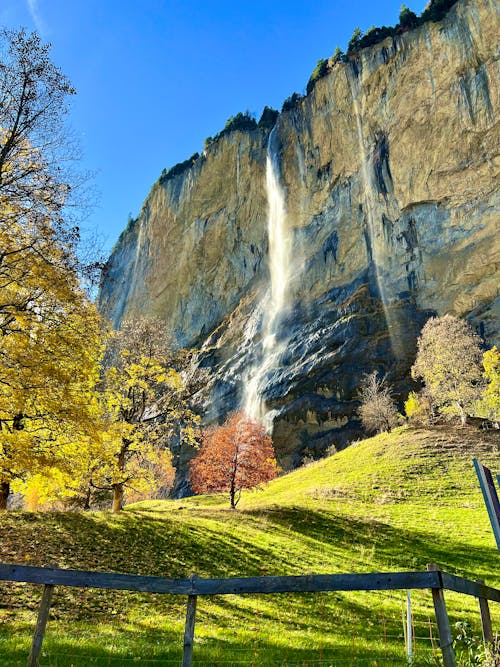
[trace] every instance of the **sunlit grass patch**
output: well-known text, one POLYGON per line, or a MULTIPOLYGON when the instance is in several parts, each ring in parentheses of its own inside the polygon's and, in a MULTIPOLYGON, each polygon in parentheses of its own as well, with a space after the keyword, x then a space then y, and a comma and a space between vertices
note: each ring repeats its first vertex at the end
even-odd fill
MULTIPOLYGON (((497 436, 467 429, 431 431, 398 429, 394 434, 378 436, 274 481, 264 489, 244 493, 238 511, 228 509, 228 498, 207 496, 171 501, 140 502, 118 515, 103 513, 7 513, 0 516, 0 561, 172 577, 212 577, 412 570, 424 570, 428 562, 436 562, 448 571, 499 586, 499 558, 471 461, 473 455, 500 471, 497 436)), ((404 623, 406 592, 372 592, 199 597, 194 652, 194 665, 284 665, 405 664, 404 623)), ((181 658, 186 597, 108 591, 56 589, 41 665, 179 664, 181 658)), ((37 586, 2 584, 0 588, 0 653, 3 665, 25 664, 41 591, 37 586)), ((437 640, 431 596, 427 590, 412 593, 416 654, 415 665, 424 664, 437 640)), ((447 593, 451 621, 469 620, 479 637, 480 633, 476 600, 447 593)), ((494 628, 500 616, 492 603, 494 628)))

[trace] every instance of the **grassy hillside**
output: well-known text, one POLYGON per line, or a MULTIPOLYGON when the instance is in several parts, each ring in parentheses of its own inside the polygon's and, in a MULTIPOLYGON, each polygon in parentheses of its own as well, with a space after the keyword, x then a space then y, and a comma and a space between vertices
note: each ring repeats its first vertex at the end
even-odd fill
MULTIPOLYGON (((263 490, 244 493, 238 511, 230 511, 226 497, 209 497, 138 503, 117 516, 106 513, 5 513, 0 516, 0 561, 38 565, 182 577, 189 575, 216 576, 353 572, 425 569, 427 562, 436 562, 449 571, 500 586, 499 558, 472 464, 473 456, 500 472, 500 441, 497 433, 480 433, 470 429, 405 430, 365 440, 333 456, 278 479, 263 490)), ((405 664, 403 633, 404 592, 374 592, 205 598, 199 600, 196 632, 195 665, 351 665, 405 664)), ((180 664, 186 598, 78 590, 56 592, 41 665, 76 665, 180 664)), ((0 665, 24 665, 40 590, 32 586, 0 584, 0 665)), ((430 592, 413 593, 417 664, 432 664, 430 637, 436 638, 430 592)), ((478 634, 478 616, 475 601, 459 595, 446 595, 452 620, 469 620, 478 634)))

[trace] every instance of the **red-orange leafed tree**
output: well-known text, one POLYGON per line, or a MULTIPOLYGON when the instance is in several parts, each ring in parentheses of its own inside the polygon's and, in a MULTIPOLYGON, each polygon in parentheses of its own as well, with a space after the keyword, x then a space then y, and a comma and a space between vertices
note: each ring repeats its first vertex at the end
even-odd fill
POLYGON ((222 426, 216 426, 206 429, 202 436, 202 445, 197 455, 190 463, 190 477, 193 490, 198 493, 229 492, 231 508, 235 508, 240 498, 242 489, 253 487, 277 477, 277 465, 272 440, 266 433, 263 425, 241 413, 236 413, 228 418, 222 426))

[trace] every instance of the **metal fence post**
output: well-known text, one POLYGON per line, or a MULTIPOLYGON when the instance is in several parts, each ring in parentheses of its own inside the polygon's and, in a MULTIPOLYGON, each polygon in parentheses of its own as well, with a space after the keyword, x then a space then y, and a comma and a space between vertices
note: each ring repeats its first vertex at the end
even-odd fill
POLYGON ((411 665, 413 661, 413 639, 412 616, 411 593, 410 589, 406 591, 407 597, 407 605, 406 628, 406 635, 407 643, 406 647, 407 653, 408 664, 411 665))
POLYGON ((27 667, 38 667, 41 650, 48 618, 49 614, 50 606, 54 589, 54 585, 44 585, 42 597, 40 605, 30 653, 28 658, 27 667))
MULTIPOLYGON (((449 620, 442 586, 439 588, 431 588, 438 630, 443 661, 445 667, 456 667, 455 656, 453 646, 453 642, 449 620)), ((427 564, 427 571, 441 571, 437 565, 433 564, 427 564)))

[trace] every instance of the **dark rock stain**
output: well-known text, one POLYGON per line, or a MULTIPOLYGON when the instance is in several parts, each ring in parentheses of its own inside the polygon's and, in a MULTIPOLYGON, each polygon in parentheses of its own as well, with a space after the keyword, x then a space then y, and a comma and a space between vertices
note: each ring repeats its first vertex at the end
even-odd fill
POLYGON ((335 230, 324 242, 322 248, 323 255, 324 261, 326 264, 329 253, 332 257, 334 262, 338 261, 337 260, 338 242, 338 235, 335 230))
POLYGON ((384 133, 380 133, 376 138, 376 144, 372 159, 376 182, 379 192, 385 196, 392 190, 392 177, 389 164, 389 146, 387 138, 384 133))

